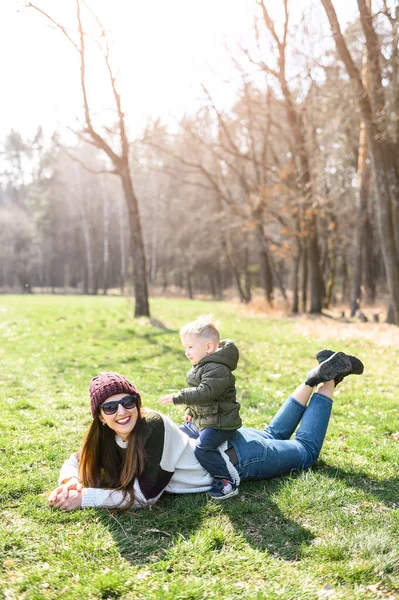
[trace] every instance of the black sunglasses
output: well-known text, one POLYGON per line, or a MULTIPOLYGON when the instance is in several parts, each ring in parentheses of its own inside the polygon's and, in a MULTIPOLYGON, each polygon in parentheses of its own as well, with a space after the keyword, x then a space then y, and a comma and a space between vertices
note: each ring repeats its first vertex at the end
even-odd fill
POLYGON ((120 403, 126 410, 130 410, 137 406, 137 397, 131 395, 127 395, 118 401, 113 401, 107 402, 103 404, 99 407, 106 415, 111 415, 116 413, 118 409, 120 403))

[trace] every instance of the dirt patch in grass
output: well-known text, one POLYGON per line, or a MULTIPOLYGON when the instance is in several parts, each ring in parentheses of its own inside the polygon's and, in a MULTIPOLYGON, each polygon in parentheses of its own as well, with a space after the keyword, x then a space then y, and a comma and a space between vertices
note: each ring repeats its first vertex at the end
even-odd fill
POLYGON ((246 306, 241 305, 243 314, 250 317, 263 317, 267 319, 292 319, 295 323, 295 329, 300 336, 309 336, 320 340, 333 339, 342 341, 351 340, 362 340, 369 341, 377 346, 399 348, 399 327, 385 323, 386 312, 384 305, 365 308, 363 313, 368 317, 368 322, 361 322, 358 317, 351 318, 341 315, 348 314, 348 306, 337 306, 330 310, 325 310, 323 315, 311 315, 307 314, 291 315, 285 310, 281 302, 276 302, 274 308, 269 308, 264 298, 256 297, 246 306), (376 323, 372 321, 373 315, 378 315, 380 322, 376 323))
POLYGON ((336 339, 342 341, 355 339, 366 340, 377 346, 399 348, 399 328, 393 325, 389 325, 384 323, 370 323, 342 322, 338 320, 322 316, 315 318, 304 316, 295 317, 296 323, 295 328, 300 335, 313 337, 319 339, 336 339))

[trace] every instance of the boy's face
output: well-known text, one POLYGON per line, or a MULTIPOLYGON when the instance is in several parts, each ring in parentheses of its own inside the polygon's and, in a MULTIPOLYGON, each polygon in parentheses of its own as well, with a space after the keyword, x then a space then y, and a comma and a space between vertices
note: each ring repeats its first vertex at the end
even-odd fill
POLYGON ((194 365, 198 364, 199 361, 206 356, 216 351, 218 347, 218 343, 205 339, 200 336, 191 334, 182 335, 181 339, 185 352, 186 356, 190 361, 194 365))

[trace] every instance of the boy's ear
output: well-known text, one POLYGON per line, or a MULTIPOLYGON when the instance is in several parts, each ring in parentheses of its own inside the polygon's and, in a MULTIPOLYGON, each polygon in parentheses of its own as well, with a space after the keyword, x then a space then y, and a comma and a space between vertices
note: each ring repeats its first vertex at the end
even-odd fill
POLYGON ((214 342, 210 341, 208 341, 206 345, 206 348, 207 352, 209 351, 213 353, 214 351, 214 344, 215 346, 214 342))

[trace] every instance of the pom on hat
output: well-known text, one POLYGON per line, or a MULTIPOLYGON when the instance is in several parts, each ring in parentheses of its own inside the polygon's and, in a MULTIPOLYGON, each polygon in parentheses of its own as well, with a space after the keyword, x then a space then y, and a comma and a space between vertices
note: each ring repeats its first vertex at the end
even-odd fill
POLYGON ((102 372, 92 379, 89 386, 89 392, 91 403, 91 409, 93 417, 95 417, 99 407, 110 397, 117 394, 124 393, 136 396, 140 399, 140 395, 134 385, 129 382, 126 378, 119 374, 114 372, 102 372))

